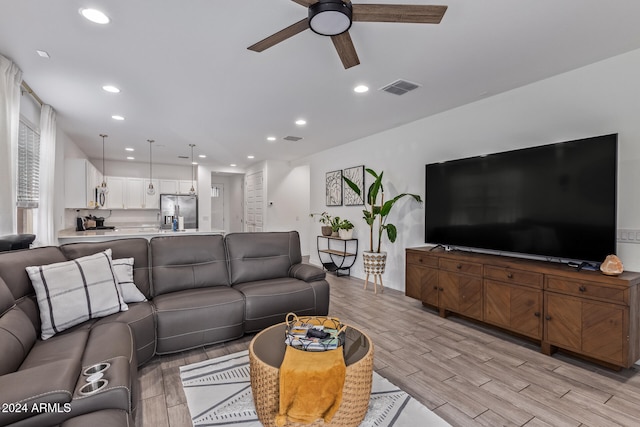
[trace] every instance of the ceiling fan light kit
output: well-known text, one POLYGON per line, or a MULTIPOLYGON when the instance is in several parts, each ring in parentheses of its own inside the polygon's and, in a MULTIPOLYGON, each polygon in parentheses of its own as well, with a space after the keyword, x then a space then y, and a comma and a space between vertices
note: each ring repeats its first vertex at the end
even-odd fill
POLYGON ((324 0, 310 5, 308 11, 308 16, 309 26, 311 30, 318 34, 326 36, 332 36, 341 34, 350 29, 352 22, 352 8, 351 3, 346 3, 341 0, 324 0))
POLYGON ((352 4, 350 0, 291 0, 300 5, 308 8, 308 17, 297 22, 248 47, 248 49, 257 52, 261 52, 310 28, 315 33, 325 36, 330 36, 340 59, 345 69, 358 65, 360 62, 351 38, 349 32, 353 21, 362 22, 417 23, 440 24, 448 6, 438 5, 367 4, 352 4))

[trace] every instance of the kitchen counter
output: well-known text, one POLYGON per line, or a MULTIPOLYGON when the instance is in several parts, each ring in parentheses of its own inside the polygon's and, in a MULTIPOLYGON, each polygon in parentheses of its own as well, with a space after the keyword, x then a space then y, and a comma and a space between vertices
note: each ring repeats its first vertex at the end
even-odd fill
POLYGON ((173 231, 169 229, 159 231, 157 227, 117 227, 114 229, 88 230, 84 231, 76 231, 74 227, 62 230, 58 233, 58 240, 60 244, 79 242, 95 242, 138 237, 149 239, 156 236, 162 236, 196 234, 224 234, 224 230, 214 230, 204 231, 197 229, 188 229, 181 231, 173 231))

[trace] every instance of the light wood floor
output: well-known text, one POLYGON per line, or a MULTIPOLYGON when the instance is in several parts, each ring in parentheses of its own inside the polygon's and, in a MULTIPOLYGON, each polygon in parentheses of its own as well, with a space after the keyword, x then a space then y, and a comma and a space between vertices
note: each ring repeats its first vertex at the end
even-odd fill
MULTIPOLYGON (((538 346, 484 326, 480 326, 453 316, 445 319, 400 292, 388 289, 382 294, 374 295, 371 285, 365 292, 362 280, 327 275, 331 286, 330 314, 367 332, 375 344, 375 370, 410 394, 454 426, 586 426, 640 426, 640 375, 637 368, 614 372, 560 353, 550 357, 540 354, 538 346)), ((139 378, 143 399, 138 411, 137 426, 153 427, 179 427, 192 425, 179 379, 178 366, 246 349, 252 336, 243 339, 169 356, 158 357, 141 368, 139 378)), ((416 420, 416 427, 421 427, 420 420, 416 420)))

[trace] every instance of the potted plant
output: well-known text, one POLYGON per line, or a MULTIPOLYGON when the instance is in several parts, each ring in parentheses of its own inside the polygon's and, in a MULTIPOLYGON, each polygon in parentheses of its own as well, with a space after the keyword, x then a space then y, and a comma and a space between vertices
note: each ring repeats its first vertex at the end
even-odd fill
POLYGON ((368 189, 366 200, 363 196, 359 187, 351 180, 343 176, 344 181, 362 200, 365 206, 363 213, 363 217, 370 228, 369 251, 363 252, 364 268, 367 278, 370 273, 376 275, 381 275, 384 271, 386 263, 386 252, 381 251, 381 243, 384 233, 391 243, 395 242, 397 237, 397 229, 395 225, 387 222, 390 212, 397 201, 406 196, 412 197, 416 201, 420 203, 423 201, 419 195, 408 193, 402 193, 389 200, 384 200, 384 190, 382 182, 383 172, 378 173, 368 168, 366 170, 375 180, 368 189), (374 245, 374 234, 376 234, 377 238, 374 245))
POLYGON ((347 219, 345 219, 340 221, 339 228, 339 237, 342 239, 347 240, 352 238, 354 225, 347 219))
POLYGON ((338 237, 339 233, 341 220, 340 217, 335 216, 331 221, 331 226, 332 232, 331 236, 338 237))
POLYGON ((319 221, 323 224, 324 224, 321 228, 321 232, 323 236, 331 236, 333 231, 332 228, 332 217, 325 211, 320 214, 316 213, 312 213, 308 215, 313 218, 317 215, 321 216, 320 217, 319 221))

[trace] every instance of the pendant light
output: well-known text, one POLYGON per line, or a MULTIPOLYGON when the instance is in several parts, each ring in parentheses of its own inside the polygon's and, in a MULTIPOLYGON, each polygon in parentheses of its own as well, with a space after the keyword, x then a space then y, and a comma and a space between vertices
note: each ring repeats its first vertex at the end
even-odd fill
POLYGON ((196 195, 196 191, 194 185, 195 178, 194 177, 194 168, 195 166, 193 154, 193 147, 195 147, 195 144, 188 144, 191 148, 191 158, 192 178, 192 185, 190 190, 189 191, 189 195, 194 196, 196 195))
MULTIPOLYGON (((98 136, 102 137, 102 169, 103 179, 101 184, 98 188, 99 193, 102 195, 106 195, 109 191, 109 189, 107 185, 105 177, 106 177, 105 160, 105 138, 109 136, 106 134, 101 134, 98 136)), ((104 197, 101 197, 101 202, 104 200, 104 197)), ((101 206, 105 204, 101 203, 101 206)))
POLYGON ((155 195, 156 191, 153 185, 152 180, 152 145, 155 141, 151 139, 150 139, 146 141, 150 142, 149 143, 149 171, 150 169, 149 176, 149 184, 147 190, 147 195, 151 196, 155 195))

